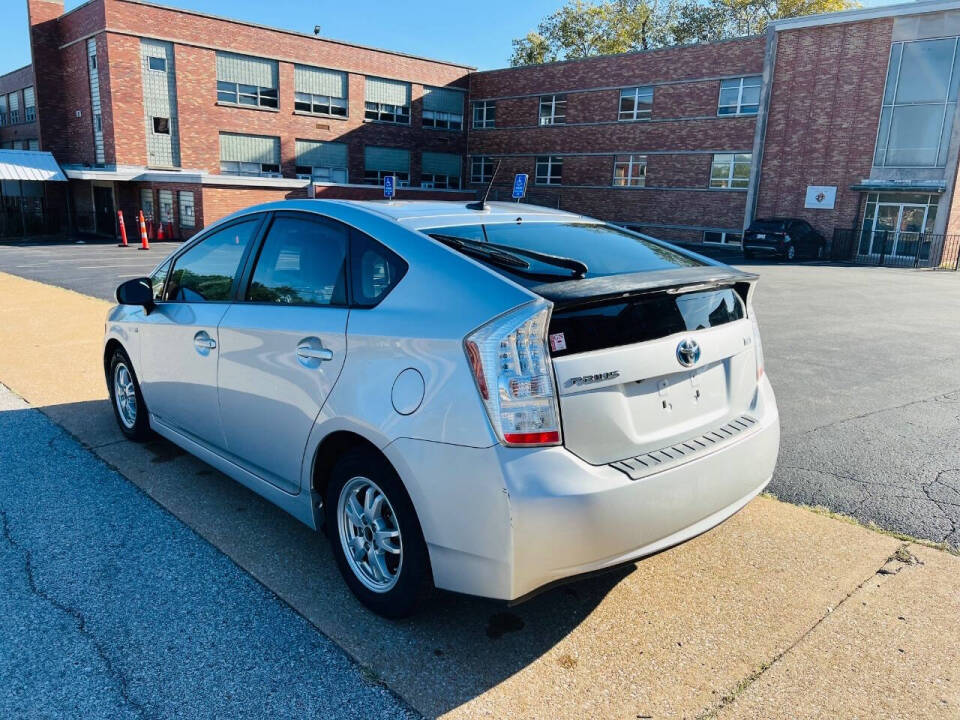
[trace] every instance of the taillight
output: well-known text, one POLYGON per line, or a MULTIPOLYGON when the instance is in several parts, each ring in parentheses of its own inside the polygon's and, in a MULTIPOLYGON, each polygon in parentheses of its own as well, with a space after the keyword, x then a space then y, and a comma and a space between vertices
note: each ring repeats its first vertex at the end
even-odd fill
POLYGON ((558 445, 561 441, 560 422, 552 365, 547 344, 547 335, 551 306, 537 301, 494 319, 467 336, 464 344, 468 360, 491 423, 498 437, 505 445, 516 446, 558 445))
POLYGON ((757 380, 760 379, 764 372, 764 359, 761 339, 760 335, 759 326, 755 313, 751 304, 748 308, 748 313, 750 317, 753 331, 753 341, 755 352, 757 372, 757 380))

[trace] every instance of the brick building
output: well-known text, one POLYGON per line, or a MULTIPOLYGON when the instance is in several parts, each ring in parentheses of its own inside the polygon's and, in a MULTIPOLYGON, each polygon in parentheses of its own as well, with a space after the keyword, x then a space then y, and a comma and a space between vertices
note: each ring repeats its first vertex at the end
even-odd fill
POLYGON ((34 86, 38 121, 33 127, 42 149, 52 151, 68 173, 73 217, 78 228, 113 233, 116 208, 131 215, 140 207, 184 236, 236 208, 265 200, 314 194, 341 197, 376 197, 383 175, 396 174, 408 197, 466 197, 482 189, 499 162, 493 196, 507 197, 514 173, 530 174, 529 201, 583 212, 682 242, 735 243, 752 217, 802 216, 829 236, 835 228, 857 228, 857 253, 871 255, 880 231, 891 252, 908 252, 917 233, 960 232, 960 205, 954 204, 960 125, 956 120, 960 67, 960 0, 934 0, 774 22, 764 36, 526 67, 486 71, 130 0, 93 0, 65 14, 62 0, 28 0, 33 65, 0 78, 0 95, 34 86))

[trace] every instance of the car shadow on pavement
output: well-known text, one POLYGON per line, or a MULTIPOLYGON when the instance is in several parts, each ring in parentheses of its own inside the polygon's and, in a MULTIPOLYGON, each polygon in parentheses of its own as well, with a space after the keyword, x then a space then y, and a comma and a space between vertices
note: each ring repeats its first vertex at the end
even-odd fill
MULTIPOLYGON (((636 569, 632 564, 546 591, 519 606, 441 591, 430 593, 415 616, 399 621, 386 620, 372 614, 356 601, 341 579, 325 536, 308 528, 270 503, 159 436, 141 445, 125 440, 116 428, 109 402, 104 399, 39 408, 69 431, 88 448, 229 557, 338 644, 424 714, 435 717, 470 701, 544 656, 588 617, 616 585, 636 569)), ((573 668, 577 658, 561 655, 556 659, 562 668, 573 668)))

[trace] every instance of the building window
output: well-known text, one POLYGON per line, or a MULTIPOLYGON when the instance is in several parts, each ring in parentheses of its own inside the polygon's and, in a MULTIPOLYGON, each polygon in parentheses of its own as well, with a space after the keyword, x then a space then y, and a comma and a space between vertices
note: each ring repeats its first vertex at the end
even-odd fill
POLYGON ((7 95, 8 101, 10 124, 16 124, 20 123, 20 101, 18 92, 14 92, 7 95))
POLYGON ((148 60, 148 66, 150 70, 158 71, 162 72, 166 72, 167 69, 165 57, 159 57, 151 56, 148 60))
POLYGON ((620 91, 619 111, 618 120, 623 121, 650 120, 652 115, 652 109, 654 89, 650 86, 643 86, 641 87, 625 88, 620 91))
POLYGON ((739 154, 727 153, 714 155, 711 169, 710 182, 709 188, 728 189, 748 189, 752 158, 752 154, 739 154))
POLYGON ((410 124, 410 84, 406 83, 378 78, 367 77, 365 81, 365 119, 369 121, 403 124, 410 124))
POLYGON ((24 103, 25 122, 33 122, 36 118, 36 110, 35 91, 33 86, 23 89, 24 103))
POLYGON ((169 190, 158 190, 159 216, 160 223, 173 223, 173 191, 169 190))
POLYGON ((220 133, 220 168, 222 174, 267 177, 280 177, 280 137, 262 136, 220 133))
POLYGON ((6 94, 0 94, 0 127, 5 126, 8 121, 8 100, 6 94))
POLYGON ((464 92, 445 88, 424 87, 422 118, 423 127, 460 131, 463 127, 464 92))
POLYGON ((460 189, 460 182, 462 159, 460 155, 449 153, 423 152, 421 158, 422 162, 421 173, 421 187, 444 189, 460 189))
POLYGON ((339 117, 348 116, 347 82, 346 73, 337 71, 300 65, 295 65, 295 111, 339 117))
POLYGON ((88 55, 89 61, 89 70, 96 70, 98 66, 97 61, 97 56, 94 52, 88 55))
POLYGON ((758 113, 761 87, 761 76, 757 75, 738 78, 726 79, 721 81, 717 115, 754 115, 758 113))
POLYGON ((619 155, 615 157, 613 181, 613 186, 630 187, 643 187, 645 183, 647 160, 646 156, 642 155, 619 155))
POLYGON ((326 142, 307 140, 296 140, 296 174, 298 178, 310 180, 314 182, 339 183, 348 183, 348 146, 344 143, 326 142))
POLYGON ((475 183, 488 183, 492 178, 495 164, 493 158, 489 156, 473 156, 471 159, 471 171, 470 182, 475 183))
POLYGON ((170 135, 170 125, 169 118, 161 117, 153 117, 153 132, 156 134, 170 135))
POLYGON ((227 53, 216 53, 217 69, 217 102, 236 105, 277 109, 278 103, 277 77, 278 73, 276 61, 227 53))
POLYGON ((565 124, 566 94, 560 94, 558 95, 548 95, 540 96, 539 105, 539 125, 565 124))
POLYGON ((367 145, 364 149, 364 176, 363 180, 364 184, 382 185, 384 177, 395 176, 398 186, 409 186, 410 172, 410 151, 401 149, 372 146, 367 145))
POLYGON ((473 102, 473 127, 478 129, 483 128, 495 128, 496 105, 495 101, 491 100, 473 102))
POLYGON ((181 228, 191 228, 195 227, 195 204, 194 193, 191 191, 179 191, 179 211, 180 219, 179 224, 181 228))
POLYGON ((877 137, 874 165, 880 167, 945 167, 960 83, 960 68, 955 60, 959 51, 957 38, 896 43, 892 45, 877 137))
POLYGON ((562 180, 562 165, 563 161, 562 157, 554 156, 540 156, 536 158, 535 177, 535 183, 539 185, 560 185, 562 180))
POLYGON ((154 208, 153 191, 150 189, 141 189, 140 196, 140 209, 144 216, 145 220, 153 220, 154 216, 154 208))
POLYGON ((39 151, 39 141, 36 139, 31 139, 27 141, 27 149, 33 151, 39 151))
POLYGON ((741 234, 715 231, 705 231, 703 234, 703 243, 707 244, 728 245, 740 245, 742 237, 741 234))
POLYGON ((94 118, 94 127, 96 133, 102 133, 103 128, 102 127, 102 115, 99 113, 95 113, 94 118))

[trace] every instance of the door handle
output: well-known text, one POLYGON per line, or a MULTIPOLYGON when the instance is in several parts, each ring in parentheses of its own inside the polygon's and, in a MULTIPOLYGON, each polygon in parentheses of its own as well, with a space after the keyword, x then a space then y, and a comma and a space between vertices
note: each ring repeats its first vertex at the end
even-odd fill
POLYGON ((331 361, 334 355, 332 350, 325 348, 318 348, 307 344, 297 346, 297 354, 300 358, 324 361, 331 361))
POLYGON ((217 342, 204 331, 199 331, 194 337, 194 343, 197 348, 202 351, 205 350, 210 350, 217 347, 217 342))

